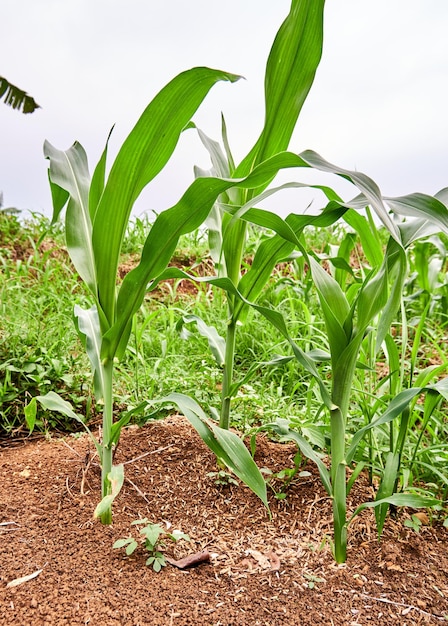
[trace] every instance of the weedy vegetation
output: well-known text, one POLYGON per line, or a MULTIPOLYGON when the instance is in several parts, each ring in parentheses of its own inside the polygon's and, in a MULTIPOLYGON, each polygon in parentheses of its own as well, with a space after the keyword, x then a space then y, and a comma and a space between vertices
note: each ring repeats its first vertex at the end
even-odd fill
MULTIPOLYGON (((239 164, 235 163, 223 117, 221 145, 195 126, 192 116, 216 81, 236 82, 239 76, 206 68, 189 69, 169 82, 150 103, 107 172, 107 145, 93 173, 89 173, 86 154, 78 142, 64 152, 45 142, 54 212, 51 224, 37 217, 29 224, 21 224, 15 216, 0 212, 1 260, 1 370, 4 374, 0 393, 1 429, 10 436, 25 430, 67 428, 71 421, 85 428, 95 443, 102 467, 102 498, 94 514, 106 525, 112 521, 112 504, 124 481, 123 466, 113 466, 113 452, 124 426, 162 416, 174 407, 185 415, 217 457, 216 483, 225 486, 242 479, 268 508, 267 483, 277 499, 287 498, 291 485, 307 476, 306 462, 314 462, 333 507, 333 549, 336 562, 345 562, 349 522, 364 508, 374 508, 379 537, 391 507, 432 508, 434 516, 443 515, 448 490, 446 401, 448 397, 446 340, 448 288, 447 277, 448 189, 431 196, 415 193, 397 198, 385 197, 369 176, 334 165, 313 151, 293 152, 290 141, 322 54, 324 0, 292 0, 289 13, 276 36, 265 69, 265 122, 258 139, 239 164), (176 204, 153 220, 129 220, 136 198, 166 164, 183 132, 196 132, 211 160, 211 170, 195 168, 196 177, 176 204), (314 185, 322 200, 318 211, 289 214, 285 219, 260 207, 265 199, 286 188, 299 190, 306 186, 299 179, 275 187, 274 178, 282 170, 296 176, 309 169, 345 179, 353 186, 353 198, 342 198, 328 185, 314 185), (280 441, 294 441, 298 448, 293 467, 273 474, 253 462, 258 434, 263 431, 280 441), (376 498, 347 514, 347 496, 362 471, 376 488, 376 498), (32 316, 26 303, 29 288, 40 305, 32 316), (102 423, 99 439, 90 428, 100 411, 102 423), (69 317, 74 319, 73 331, 67 332, 69 317), (93 393, 87 370, 93 371, 93 393)), ((156 570, 165 565, 159 547, 162 528, 148 523, 140 532, 151 555, 148 562, 156 570)), ((131 536, 114 544, 130 554, 140 545, 131 536)), ((407 523, 418 532, 420 518, 411 515, 407 523)))
POLYGON ((170 532, 159 525, 151 523, 147 518, 133 521, 131 525, 144 525, 139 529, 139 533, 143 536, 137 541, 133 536, 117 540, 112 547, 116 549, 125 548, 125 552, 127 556, 132 555, 141 544, 149 554, 149 556, 146 561, 146 566, 151 566, 155 572, 159 572, 167 563, 163 550, 166 548, 166 541, 177 543, 179 540, 190 541, 190 537, 186 534, 177 530, 170 532))

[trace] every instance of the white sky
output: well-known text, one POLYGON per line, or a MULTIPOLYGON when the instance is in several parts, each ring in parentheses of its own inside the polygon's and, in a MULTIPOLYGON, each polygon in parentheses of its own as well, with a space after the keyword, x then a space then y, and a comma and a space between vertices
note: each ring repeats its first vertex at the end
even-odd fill
MULTIPOLYGON (((231 145, 238 160, 244 156, 258 136, 263 122, 263 81, 265 64, 275 33, 289 10, 289 0, 170 0, 0 0, 0 74, 32 95, 43 108, 25 116, 0 103, 0 183, 5 205, 51 214, 51 204, 42 146, 45 138, 62 150, 78 139, 86 149, 92 171, 112 124, 116 124, 109 155, 113 156, 153 96, 176 74, 195 65, 205 65, 244 75, 247 80, 215 85, 194 119, 209 136, 219 139, 221 109, 226 117, 231 145)), ((444 0, 326 0, 323 59, 289 148, 298 152, 310 148, 343 167, 358 169, 373 177, 386 195, 398 195, 415 191, 434 193, 448 185, 448 2, 444 0)), ((136 214, 148 209, 161 210, 174 204, 191 181, 193 163, 208 168, 208 157, 192 130, 183 137, 169 166, 148 189, 137 203, 136 214)), ((304 200, 295 192, 288 192, 268 208, 280 207, 281 213, 304 210, 304 200)), ((289 179, 304 181, 304 173, 289 174, 289 179)), ((313 180, 328 183, 330 179, 317 174, 313 180)))

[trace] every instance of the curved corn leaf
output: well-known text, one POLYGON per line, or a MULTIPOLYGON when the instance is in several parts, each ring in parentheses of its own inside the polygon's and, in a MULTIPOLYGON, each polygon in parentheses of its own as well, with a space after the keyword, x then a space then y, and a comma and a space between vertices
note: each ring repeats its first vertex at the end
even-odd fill
MULTIPOLYGON (((188 314, 183 316, 177 324, 176 329, 184 332, 184 324, 195 323, 198 331, 200 335, 207 339, 211 351, 218 365, 220 366, 224 365, 225 359, 225 347, 226 343, 224 338, 219 335, 215 327, 207 325, 200 317, 192 314, 188 314)), ((185 334, 183 338, 188 338, 185 334)))
POLYGON ((102 498, 95 509, 94 514, 94 518, 98 518, 109 512, 113 502, 120 492, 124 482, 124 464, 118 464, 120 465, 113 466, 110 472, 108 473, 107 478, 111 486, 111 493, 102 498))
POLYGON ((380 507, 384 505, 392 505, 398 507, 423 508, 427 508, 436 506, 440 504, 440 500, 428 496, 424 496, 416 494, 397 493, 372 502, 367 502, 360 505, 354 512, 350 518, 348 524, 362 511, 367 508, 373 508, 380 507))
POLYGON ((433 223, 437 224, 440 229, 447 234, 448 232, 448 211, 447 207, 442 201, 435 197, 420 193, 415 193, 401 197, 383 198, 391 210, 400 215, 408 217, 414 217, 428 219, 433 223))
POLYGON ((203 67, 198 67, 179 74, 158 93, 148 106, 123 144, 113 164, 95 214, 92 238, 98 279, 99 301, 110 324, 114 323, 115 303, 115 280, 121 246, 133 204, 145 186, 162 170, 177 145, 180 135, 211 88, 217 82, 223 80, 234 82, 238 80, 239 76, 203 67))
POLYGON ((308 441, 298 432, 290 427, 288 420, 279 417, 275 422, 264 425, 261 429, 263 431, 267 429, 272 430, 280 436, 281 441, 291 441, 295 442, 304 456, 314 462, 318 469, 322 483, 329 496, 332 496, 332 488, 330 474, 321 457, 318 453, 316 453, 308 441))
MULTIPOLYGON (((313 82, 322 55, 324 0, 292 0, 290 12, 277 33, 268 58, 265 76, 265 118, 263 130, 255 145, 236 170, 235 176, 245 176, 254 167, 273 155, 287 149, 300 112, 313 82)), ((269 180, 261 184, 267 185, 269 180)))
POLYGON ((97 401, 104 399, 105 382, 104 381, 104 371, 100 357, 101 349, 102 336, 97 307, 94 306, 87 310, 75 305, 74 310, 75 322, 90 361, 94 377, 95 396, 97 401))
MULTIPOLYGON (((88 169, 87 156, 82 146, 77 141, 66 151, 62 151, 55 148, 46 140, 44 146, 44 156, 50 160, 49 177, 51 182, 67 192, 68 203, 66 213, 66 240, 69 253, 76 270, 95 296, 97 295, 97 285, 95 263, 92 241, 92 227, 89 210, 89 199, 90 177, 88 169)), ((60 203, 55 205, 53 220, 54 222, 61 208, 60 203)), ((55 197, 53 192, 53 201, 55 197)))
POLYGON ((88 434, 98 453, 100 460, 102 457, 102 451, 101 446, 91 431, 86 424, 82 416, 74 412, 72 405, 56 393, 52 391, 46 393, 48 394, 36 396, 36 399, 45 409, 58 412, 76 421, 81 424, 88 434))
POLYGON ((160 403, 171 403, 176 405, 182 413, 190 422, 206 444, 224 464, 238 476, 260 499, 269 511, 269 507, 267 499, 266 484, 264 479, 248 450, 240 438, 234 433, 219 427, 209 419, 198 404, 192 398, 178 393, 172 393, 156 402, 160 403))
POLYGON ((364 195, 368 202, 372 207, 391 235, 399 243, 401 242, 397 225, 392 220, 379 188, 374 181, 363 173, 345 169, 330 163, 324 159, 318 154, 310 149, 301 153, 299 156, 311 167, 318 170, 338 175, 352 182, 364 195))

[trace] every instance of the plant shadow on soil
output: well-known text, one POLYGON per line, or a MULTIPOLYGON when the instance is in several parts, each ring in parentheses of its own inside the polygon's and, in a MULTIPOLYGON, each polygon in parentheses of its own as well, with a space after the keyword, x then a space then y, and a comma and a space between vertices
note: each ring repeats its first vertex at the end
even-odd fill
MULTIPOLYGON (((312 466, 308 464, 309 476, 298 479, 289 487, 287 499, 277 500, 271 495, 272 521, 258 499, 244 486, 217 487, 207 473, 216 471, 215 459, 183 417, 172 416, 141 428, 134 427, 124 430, 114 462, 125 462, 126 482, 114 506, 113 526, 105 527, 91 518, 101 490, 98 460, 87 436, 25 442, 19 446, 9 441, 0 451, 1 484, 0 507, 0 625, 75 625, 128 626, 161 625, 321 625, 407 624, 444 623, 448 614, 448 530, 439 523, 422 527, 418 534, 403 524, 410 511, 399 511, 397 519, 388 518, 381 542, 377 540, 373 512, 365 510, 349 528, 348 562, 340 567, 334 563, 326 537, 331 537, 331 505, 312 466), (183 571, 169 565, 158 574, 145 565, 146 555, 140 548, 130 557, 112 547, 114 541, 137 531, 129 523, 143 517, 189 534, 192 542, 167 546, 167 553, 177 559, 207 548, 211 561, 183 571), (36 577, 10 589, 6 583, 41 570, 36 577)), ((276 472, 293 465, 294 445, 274 443, 261 436, 258 441, 256 459, 258 465, 276 472)), ((362 476, 350 495, 349 509, 372 498, 372 490, 362 476)))

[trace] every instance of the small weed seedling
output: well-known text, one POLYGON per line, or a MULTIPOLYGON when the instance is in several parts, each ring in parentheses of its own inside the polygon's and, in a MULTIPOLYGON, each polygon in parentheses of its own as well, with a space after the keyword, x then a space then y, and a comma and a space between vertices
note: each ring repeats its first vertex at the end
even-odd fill
POLYGON ((409 518, 405 519, 404 524, 407 528, 409 528, 413 530, 418 534, 420 532, 420 528, 422 524, 421 520, 415 515, 413 515, 409 518))
POLYGON ((287 496, 287 490, 295 477, 307 477, 311 474, 307 471, 300 471, 302 463, 302 456, 299 451, 294 457, 294 468, 285 468, 273 474, 268 468, 264 468, 260 471, 266 475, 266 482, 271 487, 274 492, 276 499, 281 500, 285 499, 287 496), (274 481, 280 483, 274 487, 274 481))
POLYGON ((125 548, 126 555, 131 555, 138 548, 139 544, 143 545, 150 555, 146 561, 146 565, 151 566, 155 572, 159 572, 166 564, 166 560, 162 550, 166 547, 165 541, 169 540, 175 543, 180 540, 190 541, 190 537, 181 531, 175 530, 171 533, 162 528, 159 524, 151 524, 148 519, 134 520, 130 525, 136 525, 145 524, 138 532, 143 535, 143 539, 137 540, 131 536, 126 538, 117 540, 113 545, 113 549, 120 548, 125 548))
POLYGON ((207 473, 207 477, 214 479, 215 485, 220 486, 227 486, 234 485, 238 486, 238 481, 228 472, 224 470, 219 470, 219 471, 207 473))

